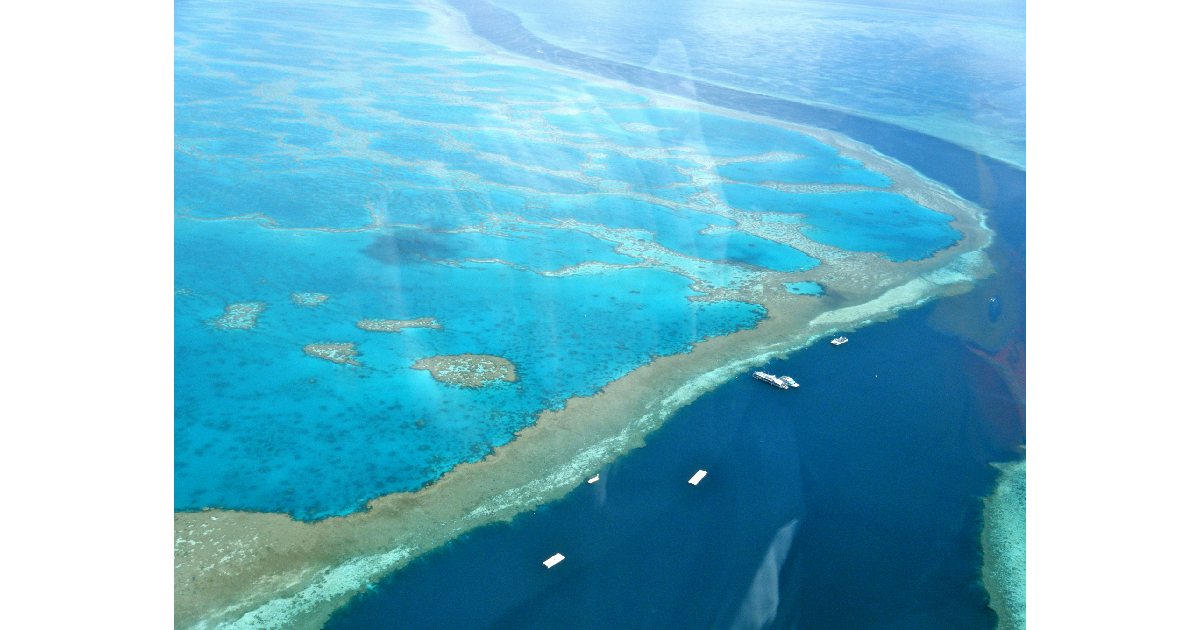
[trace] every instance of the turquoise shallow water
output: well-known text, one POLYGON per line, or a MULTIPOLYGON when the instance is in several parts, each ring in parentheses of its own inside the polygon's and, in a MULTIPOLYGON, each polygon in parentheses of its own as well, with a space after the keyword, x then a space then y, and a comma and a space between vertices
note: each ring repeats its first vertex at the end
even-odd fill
POLYGON ((799 195, 753 186, 734 184, 721 189, 729 204, 735 207, 756 211, 804 214, 802 221, 807 227, 803 231, 809 238, 841 249, 880 252, 895 261, 923 259, 938 250, 954 243, 961 235, 949 225, 951 217, 919 206, 908 198, 896 194, 871 191, 832 194, 818 193, 799 195))
POLYGON ((658 241, 669 247, 702 258, 721 261, 735 261, 777 271, 801 271, 816 267, 819 260, 790 247, 761 238, 725 228, 714 228, 707 233, 696 235, 692 234, 659 236, 658 241))
POLYGON ((819 195, 780 192, 751 183, 710 184, 713 158, 766 161, 785 153, 811 167, 803 176, 821 183, 885 180, 800 132, 714 114, 657 107, 638 93, 495 57, 439 34, 430 15, 414 6, 266 2, 253 6, 203 2, 179 5, 176 12, 175 245, 175 485, 177 510, 216 507, 285 512, 307 520, 352 511, 374 496, 422 487, 460 462, 476 460, 568 397, 589 394, 656 356, 684 352, 698 340, 754 326, 765 314, 746 302, 697 302, 696 278, 713 286, 733 286, 757 269, 805 270, 821 263, 804 252, 739 231, 720 209, 693 196, 708 191, 737 209, 789 213, 819 242, 904 258, 922 257, 958 238, 942 216, 886 191, 819 195), (514 362, 520 380, 470 390, 441 383, 410 365, 423 357, 461 353, 497 354, 514 362), (211 325, 229 303, 264 302, 255 329, 225 330, 211 325), (381 333, 357 329, 359 318, 411 319, 434 316, 443 328, 381 333), (361 366, 339 365, 303 354, 309 343, 355 343, 361 366), (623 250, 602 228, 630 230, 624 237, 665 247, 654 259, 623 250), (318 307, 292 303, 294 292, 320 292, 330 298, 318 307), (891 217, 883 235, 859 217, 882 209, 891 217), (589 262, 586 274, 554 274, 589 262))
POLYGON ((891 181, 884 175, 864 169, 860 163, 845 158, 817 159, 807 159, 757 162, 738 162, 719 166, 718 171, 721 176, 730 180, 749 183, 773 182, 791 184, 820 183, 832 183, 879 187, 891 186, 891 181))
POLYGON ((632 269, 587 276, 548 277, 499 264, 445 265, 410 256, 417 248, 434 251, 446 244, 399 240, 391 235, 306 233, 264 230, 247 222, 179 223, 178 281, 189 293, 176 299, 176 412, 176 493, 182 508, 216 504, 232 508, 282 510, 308 519, 347 511, 380 494, 417 488, 460 461, 475 459, 508 440, 540 410, 560 405, 568 396, 588 394, 657 354, 678 353, 703 337, 753 325, 762 311, 745 303, 689 303, 688 279, 658 269, 632 269), (424 356, 476 353, 504 356, 515 364, 520 380, 476 390, 447 386, 408 366, 424 356), (263 301, 267 305, 253 330, 220 330, 206 325, 229 301, 263 301), (320 342, 357 343, 362 367, 338 365, 302 354, 303 345, 320 342), (366 332, 354 326, 360 317, 405 319, 434 316, 443 329, 411 329, 398 333, 366 332), (293 290, 327 293, 330 300, 319 306, 300 306, 289 299, 293 290), (596 345, 601 337, 620 341, 596 345))
POLYGON ((799 295, 823 295, 824 289, 819 283, 810 281, 802 281, 800 282, 788 283, 784 285, 786 290, 791 293, 799 295))

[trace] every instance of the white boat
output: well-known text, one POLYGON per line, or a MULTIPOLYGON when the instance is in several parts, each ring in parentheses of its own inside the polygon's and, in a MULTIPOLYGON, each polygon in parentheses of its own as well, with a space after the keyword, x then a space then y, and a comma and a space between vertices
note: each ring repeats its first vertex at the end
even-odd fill
POLYGON ((566 558, 562 553, 557 553, 552 556, 543 562, 546 568, 550 568, 554 566, 566 558))
POLYGON ((601 475, 597 474, 587 480, 587 483, 592 484, 593 484, 599 481, 601 475))
POLYGON ((689 479, 688 483, 692 485, 698 485, 701 480, 707 475, 707 471, 700 469, 689 479))
POLYGON ((831 345, 839 346, 848 342, 850 340, 844 336, 840 336, 830 341, 831 345))
POLYGON ((789 386, 794 388, 798 388, 799 384, 793 379, 789 376, 781 376, 780 378, 783 382, 789 386))
POLYGON ((781 389, 788 389, 788 384, 777 376, 760 371, 753 372, 753 378, 767 382, 781 389))

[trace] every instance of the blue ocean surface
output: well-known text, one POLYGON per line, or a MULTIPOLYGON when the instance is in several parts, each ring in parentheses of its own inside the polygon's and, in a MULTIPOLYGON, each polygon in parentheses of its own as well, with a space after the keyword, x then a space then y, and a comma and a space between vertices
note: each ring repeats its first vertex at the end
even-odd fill
MULTIPOLYGON (((798 379, 799 389, 780 392, 746 376, 720 386, 681 411, 641 447, 599 471, 602 479, 532 513, 469 533, 394 574, 334 616, 331 628, 661 628, 665 627, 992 628, 996 623, 979 580, 980 500, 996 477, 988 462, 1016 457, 1023 442, 1024 246, 1024 171, 1024 96, 1023 9, 992 2, 936 18, 917 0, 884 4, 672 2, 630 10, 624 1, 552 4, 497 0, 521 16, 515 23, 478 0, 450 4, 266 1, 249 5, 202 1, 176 4, 175 107, 175 508, 280 512, 305 521, 351 513, 382 494, 419 489, 463 461, 478 461, 548 410, 591 393, 658 356, 685 352, 699 340, 757 326, 765 311, 744 301, 696 301, 706 289, 736 286, 758 270, 801 271, 821 268, 812 253, 741 231, 722 211, 743 211, 795 226, 821 245, 903 261, 923 259, 959 240, 949 218, 890 191, 890 179, 782 122, 826 126, 913 167, 986 209, 998 236, 988 253, 998 272, 968 292, 856 331, 844 347, 820 343, 765 368, 798 379), (421 358, 468 353, 502 356, 514 364, 518 379, 475 389, 440 382, 412 365, 421 358), (495 53, 460 33, 444 37, 440 11, 462 9, 479 36, 538 63, 495 53), (662 105, 622 81, 749 113, 758 119, 662 105), (305 355, 313 343, 354 343, 354 366, 305 355), (227 307, 254 303, 262 309, 252 327, 231 330, 218 324, 227 307), (360 319, 427 319, 438 325, 377 333, 356 326, 360 319), (551 571, 540 562, 557 551, 567 559, 551 571), (684 482, 700 467, 710 474, 695 488, 684 482)), ((816 281, 786 285, 802 301, 825 292, 816 281)))

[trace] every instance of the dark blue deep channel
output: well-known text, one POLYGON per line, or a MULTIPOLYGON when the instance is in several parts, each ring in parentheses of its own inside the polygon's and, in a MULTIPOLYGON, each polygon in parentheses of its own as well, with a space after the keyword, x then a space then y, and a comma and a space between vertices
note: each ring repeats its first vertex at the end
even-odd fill
MULTIPOLYGON (((602 470, 599 484, 582 484, 564 499, 505 523, 481 528, 417 560, 356 599, 329 621, 328 628, 663 628, 956 629, 996 627, 980 577, 981 498, 992 490, 996 473, 987 463, 1018 458, 1024 439, 1024 409, 1011 392, 1024 389, 1024 172, 938 140, 880 123, 843 117, 835 127, 912 165, 985 207, 999 238, 988 252, 999 272, 966 295, 944 299, 851 334, 851 343, 836 348, 824 342, 767 366, 767 372, 793 375, 802 387, 781 392, 745 375, 711 392, 684 409, 636 450, 602 470), (567 559, 549 571, 540 562, 557 551, 567 559), (700 467, 710 472, 698 487, 685 482, 700 467)), ((525 37, 518 22, 509 34, 482 33, 503 46, 525 37)))

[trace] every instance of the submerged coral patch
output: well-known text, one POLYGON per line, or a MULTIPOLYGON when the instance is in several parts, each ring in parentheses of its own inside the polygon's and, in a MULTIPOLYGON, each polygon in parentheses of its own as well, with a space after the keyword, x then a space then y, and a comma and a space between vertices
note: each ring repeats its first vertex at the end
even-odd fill
POLYGON ((265 302, 248 302, 246 303, 233 303, 226 305, 224 314, 210 322, 215 328, 231 330, 244 330, 256 328, 258 317, 265 308, 265 302))
POLYGON ((434 379, 446 383, 463 387, 478 388, 499 381, 515 382, 517 378, 516 369, 512 362, 500 356, 476 354, 461 354, 459 355, 435 356, 422 359, 413 364, 414 369, 430 371, 434 379))
POLYGON ((309 356, 326 360, 335 363, 353 365, 362 365, 354 358, 359 355, 355 343, 314 343, 306 345, 303 349, 304 353, 309 356))
POLYGON ((325 294, 312 292, 299 292, 291 294, 291 298, 294 303, 301 306, 316 306, 321 304, 328 300, 329 296, 325 294))

